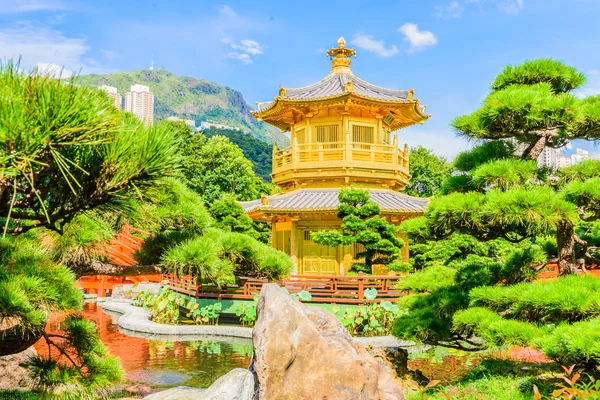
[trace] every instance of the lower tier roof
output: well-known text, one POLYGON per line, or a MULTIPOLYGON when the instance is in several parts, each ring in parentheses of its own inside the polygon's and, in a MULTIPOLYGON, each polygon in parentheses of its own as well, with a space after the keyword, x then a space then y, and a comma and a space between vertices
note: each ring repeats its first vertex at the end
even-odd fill
MULTIPOLYGON (((311 212, 336 211, 339 204, 338 195, 339 189, 334 188, 330 189, 300 189, 293 191, 269 196, 262 199, 243 202, 239 202, 247 213, 259 212, 268 213, 301 212, 311 212)), ((429 198, 420 198, 411 196, 387 189, 370 189, 370 198, 379 205, 383 213, 390 214, 422 214, 427 206, 429 198)))

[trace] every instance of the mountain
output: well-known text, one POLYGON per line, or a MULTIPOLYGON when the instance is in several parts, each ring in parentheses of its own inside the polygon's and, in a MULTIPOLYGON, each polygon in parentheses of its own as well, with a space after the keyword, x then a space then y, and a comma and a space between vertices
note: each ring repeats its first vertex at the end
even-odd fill
POLYGON ((267 143, 277 142, 280 148, 289 145, 289 138, 278 129, 255 119, 250 112, 251 108, 245 101, 241 93, 233 89, 206 80, 185 76, 179 76, 162 69, 152 70, 146 69, 127 72, 123 72, 101 75, 83 75, 78 78, 78 84, 93 86, 107 85, 116 87, 123 98, 133 84, 141 84, 149 87, 155 96, 154 120, 162 120, 172 116, 195 120, 198 127, 202 121, 208 121, 238 128, 267 143))

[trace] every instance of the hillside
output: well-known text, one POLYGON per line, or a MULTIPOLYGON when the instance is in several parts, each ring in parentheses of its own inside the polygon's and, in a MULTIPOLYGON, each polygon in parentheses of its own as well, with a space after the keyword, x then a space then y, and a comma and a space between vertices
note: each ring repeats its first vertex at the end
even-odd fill
POLYGON ((272 145, 259 140, 250 135, 245 134, 234 130, 220 129, 211 128, 203 131, 203 134, 208 138, 213 136, 220 135, 228 137, 230 141, 240 147, 246 157, 252 162, 254 172, 266 182, 271 182, 271 178, 270 174, 272 170, 272 145))
POLYGON ((118 91, 123 97, 133 84, 141 84, 149 87, 155 95, 155 120, 162 120, 175 115, 185 119, 194 119, 198 127, 201 121, 208 121, 240 128, 244 131, 250 132, 253 136, 267 143, 279 142, 280 147, 289 145, 289 139, 280 130, 265 123, 257 121, 250 113, 251 108, 245 101, 241 93, 233 89, 205 80, 188 77, 179 76, 162 69, 154 70, 145 70, 128 71, 104 75, 83 75, 79 77, 79 84, 92 86, 107 85, 117 87, 118 91))

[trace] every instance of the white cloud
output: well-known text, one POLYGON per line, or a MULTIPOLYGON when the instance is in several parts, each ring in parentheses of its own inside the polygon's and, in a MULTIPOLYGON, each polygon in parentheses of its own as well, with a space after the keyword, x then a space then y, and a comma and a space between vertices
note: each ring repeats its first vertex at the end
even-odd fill
POLYGON ((398 49, 397 46, 393 45, 389 48, 386 48, 383 40, 377 40, 371 35, 367 35, 359 33, 352 39, 351 43, 359 48, 375 53, 383 57, 389 57, 394 55, 398 53, 398 49))
POLYGON ((413 23, 407 23, 398 28, 398 31, 403 33, 406 41, 410 44, 409 52, 413 52, 424 49, 428 47, 434 46, 437 42, 437 38, 432 32, 428 31, 419 31, 418 25, 413 23))
POLYGON ((587 72, 587 81, 583 88, 577 90, 577 96, 581 98, 585 97, 590 96, 600 95, 600 70, 592 70, 587 72))
POLYGON ((35 67, 42 62, 42 66, 56 65, 67 70, 77 72, 81 70, 87 73, 98 73, 107 72, 107 70, 98 65, 94 60, 84 57, 89 50, 85 37, 67 37, 60 31, 41 25, 28 22, 20 22, 12 27, 6 28, 0 28, 0 59, 21 59, 21 67, 26 69, 35 67))
POLYGON ((263 45, 256 41, 251 39, 243 39, 235 41, 228 37, 224 37, 220 39, 220 42, 227 45, 236 51, 228 53, 228 57, 233 59, 237 59, 247 64, 253 63, 252 56, 264 54, 264 49, 263 45))
POLYGON ((253 62, 249 54, 234 52, 230 52, 229 54, 228 52, 228 57, 232 59, 236 59, 239 60, 245 64, 252 64, 253 62))
POLYGON ((8 14, 21 13, 45 11, 49 11, 62 10, 67 8, 63 2, 54 0, 0 0, 0 14, 8 14))
POLYGON ((525 8, 524 0, 453 0, 445 6, 435 6, 435 14, 437 18, 457 18, 461 17, 466 6, 471 5, 478 5, 482 8, 485 3, 495 5, 496 8, 508 14, 515 15, 519 14, 525 8))
POLYGON ((452 1, 444 6, 435 6, 435 16, 440 19, 444 19, 457 18, 461 17, 464 7, 459 1, 452 1))
POLYGON ((38 62, 35 69, 37 74, 54 78, 65 79, 69 78, 73 75, 73 71, 65 69, 61 66, 53 63, 42 62, 38 62))

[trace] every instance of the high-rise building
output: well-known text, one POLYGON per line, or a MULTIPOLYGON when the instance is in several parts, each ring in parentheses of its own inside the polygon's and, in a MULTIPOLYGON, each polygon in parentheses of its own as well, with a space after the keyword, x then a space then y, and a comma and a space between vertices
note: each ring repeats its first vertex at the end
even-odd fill
POLYGON ((575 154, 571 155, 571 161, 572 165, 574 165, 586 160, 588 160, 591 158, 588 151, 583 149, 577 148, 575 154))
POLYGON ((122 101, 122 97, 118 92, 116 87, 106 85, 102 85, 98 87, 108 93, 109 96, 113 99, 115 107, 119 109, 123 109, 122 101))
POLYGON ((125 96, 125 111, 131 112, 139 118, 146 124, 148 125, 153 123, 154 113, 154 94, 150 92, 149 87, 140 84, 136 84, 131 86, 130 92, 127 92, 125 96))
POLYGON ((556 169, 557 165, 556 166, 556 161, 557 153, 560 154, 558 150, 550 147, 546 147, 542 152, 538 158, 537 163, 539 168, 546 167, 553 169, 556 169))
POLYGON ((556 157, 556 168, 564 168, 569 167, 572 165, 571 161, 571 157, 560 154, 559 153, 556 157))

